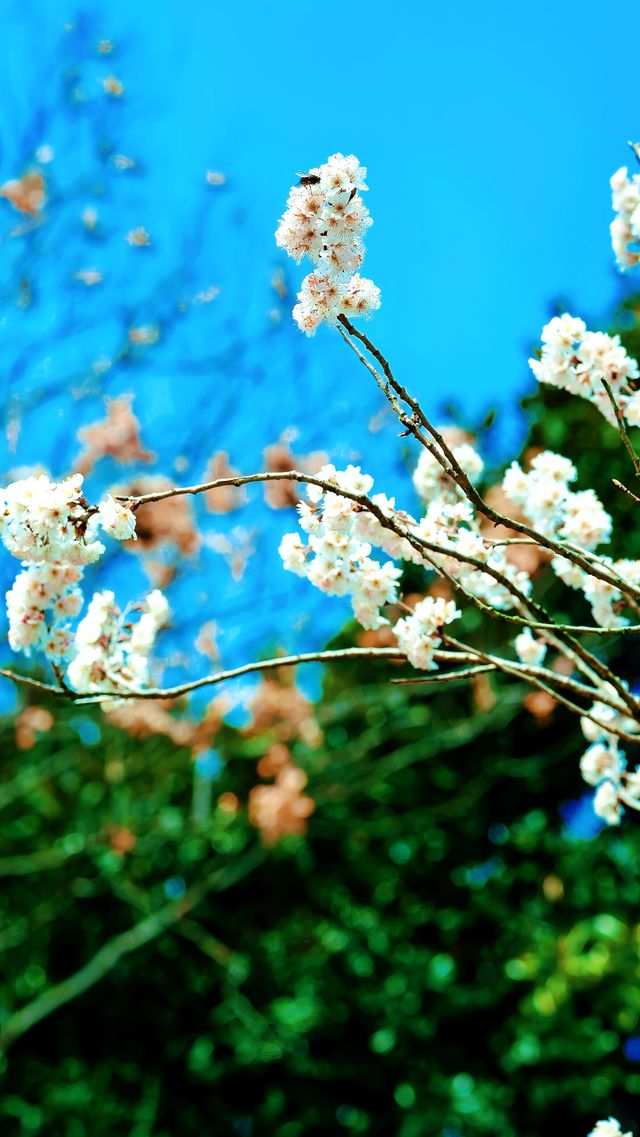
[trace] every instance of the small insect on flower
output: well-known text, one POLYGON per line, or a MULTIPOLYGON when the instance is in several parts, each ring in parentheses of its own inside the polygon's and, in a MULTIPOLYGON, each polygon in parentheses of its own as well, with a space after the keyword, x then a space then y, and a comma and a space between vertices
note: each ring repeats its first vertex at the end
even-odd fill
POLYGON ((321 181, 319 174, 312 172, 304 174, 297 172, 296 175, 299 179, 299 186, 317 185, 321 181))

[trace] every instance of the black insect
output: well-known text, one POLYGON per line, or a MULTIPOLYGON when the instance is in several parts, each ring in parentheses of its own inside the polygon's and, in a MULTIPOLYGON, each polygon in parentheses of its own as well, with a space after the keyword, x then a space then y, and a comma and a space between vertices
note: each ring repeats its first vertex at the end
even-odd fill
POLYGON ((300 180, 298 184, 300 186, 316 185, 320 183, 320 176, 316 174, 304 174, 296 173, 300 180))

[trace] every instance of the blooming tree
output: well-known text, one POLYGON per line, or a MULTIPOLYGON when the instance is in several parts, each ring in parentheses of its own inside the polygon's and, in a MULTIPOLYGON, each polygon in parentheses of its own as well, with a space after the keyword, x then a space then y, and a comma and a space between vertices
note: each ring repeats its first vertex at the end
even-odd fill
MULTIPOLYGON (((135 497, 107 496, 95 506, 83 496, 81 473, 55 484, 45 475, 15 481, 4 489, 0 539, 23 566, 7 596, 10 647, 24 654, 41 653, 52 669, 54 683, 4 669, 9 678, 76 702, 167 698, 250 672, 300 662, 364 655, 404 661, 421 674, 405 681, 437 685, 493 671, 525 681, 577 714, 588 746, 580 761, 582 776, 595 790, 594 811, 610 825, 618 824, 625 806, 640 810, 640 767, 628 766, 621 744, 640 742, 640 701, 597 651, 598 636, 639 632, 633 618, 640 602, 640 561, 614 560, 601 550, 611 537, 613 521, 593 489, 577 485, 577 470, 570 460, 549 450, 534 455, 527 470, 514 461, 503 476, 502 491, 513 507, 510 513, 499 512, 479 490, 484 461, 468 441, 450 442, 395 376, 386 358, 352 320, 370 316, 380 305, 380 289, 359 273, 365 254, 363 236, 372 221, 363 200, 366 172, 355 157, 336 154, 298 179, 277 230, 276 242, 297 261, 308 255, 315 269, 303 280, 293 317, 304 334, 313 335, 321 322, 334 326, 383 392, 404 431, 419 447, 413 482, 425 508, 416 518, 382 492, 373 493, 373 479, 356 466, 325 465, 315 474, 289 470, 220 477, 198 485, 165 488, 135 497), (389 629, 390 644, 273 658, 208 675, 172 688, 150 686, 149 660, 157 634, 170 618, 168 603, 157 588, 136 606, 121 611, 109 589, 95 594, 77 623, 83 600, 79 587, 83 568, 106 553, 101 536, 118 542, 135 538, 137 510, 168 499, 277 480, 305 483, 307 499, 299 505, 299 531, 285 535, 279 548, 284 566, 327 594, 349 597, 356 620, 367 630, 389 629), (565 587, 582 593, 592 611, 593 623, 572 626, 555 617, 540 601, 531 573, 513 562, 513 545, 531 545, 549 557, 552 571, 565 587), (512 651, 496 655, 455 637, 449 629, 467 607, 513 627, 512 651), (402 592, 403 564, 411 564, 424 573, 425 596, 410 606, 402 592), (496 537, 495 525, 507 527, 510 537, 496 537), (439 580, 439 594, 427 592, 439 580)), ((619 434, 639 475, 640 465, 626 429, 640 424, 639 368, 616 337, 588 330, 581 320, 565 313, 543 328, 540 357, 529 362, 537 380, 591 400, 619 434)), ((614 175, 612 240, 620 268, 636 265, 635 241, 640 233, 640 178, 622 170, 614 175)))

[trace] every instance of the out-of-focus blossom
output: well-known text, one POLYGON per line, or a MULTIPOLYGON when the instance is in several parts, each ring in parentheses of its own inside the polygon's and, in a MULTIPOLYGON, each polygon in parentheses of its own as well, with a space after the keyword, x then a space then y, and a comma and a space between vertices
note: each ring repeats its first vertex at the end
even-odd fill
POLYGON ((17 211, 36 217, 42 211, 46 198, 44 177, 39 171, 34 170, 26 173, 19 178, 7 181, 0 186, 0 196, 5 197, 17 211))

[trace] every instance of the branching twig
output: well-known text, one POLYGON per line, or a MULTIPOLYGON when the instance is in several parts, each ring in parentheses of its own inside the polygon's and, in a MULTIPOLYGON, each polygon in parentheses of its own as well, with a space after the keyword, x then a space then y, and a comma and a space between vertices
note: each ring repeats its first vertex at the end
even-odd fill
POLYGON ((0 1051, 5 1051, 19 1038, 39 1022, 62 1006, 77 998, 111 972, 123 958, 156 939, 180 921, 211 892, 220 892, 232 886, 252 871, 264 860, 265 852, 259 846, 255 846, 233 863, 212 873, 186 891, 181 899, 168 903, 142 920, 129 930, 112 938, 83 967, 63 981, 53 986, 9 1017, 0 1029, 0 1051))

